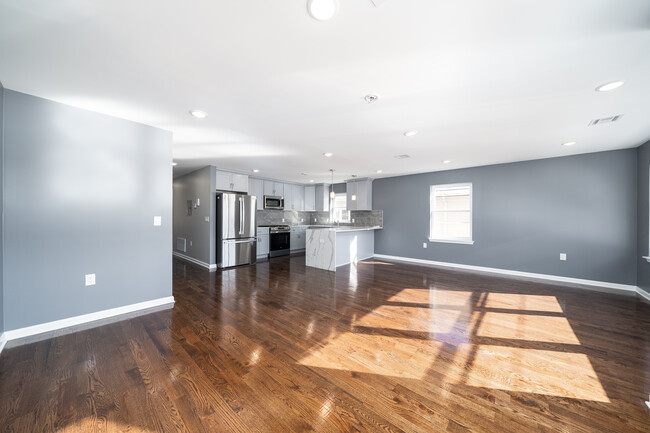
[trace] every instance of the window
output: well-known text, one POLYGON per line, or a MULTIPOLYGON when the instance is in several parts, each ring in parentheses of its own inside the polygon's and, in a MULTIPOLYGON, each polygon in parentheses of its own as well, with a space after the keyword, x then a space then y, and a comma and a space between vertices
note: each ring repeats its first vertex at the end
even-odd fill
POLYGON ((472 235, 472 183, 464 183, 462 184, 432 185, 430 188, 430 229, 429 240, 432 241, 473 244, 472 235))
POLYGON ((333 218, 334 221, 343 222, 349 222, 350 218, 349 217, 349 213, 346 209, 347 203, 347 193, 341 193, 335 195, 333 202, 333 209, 334 213, 333 218))

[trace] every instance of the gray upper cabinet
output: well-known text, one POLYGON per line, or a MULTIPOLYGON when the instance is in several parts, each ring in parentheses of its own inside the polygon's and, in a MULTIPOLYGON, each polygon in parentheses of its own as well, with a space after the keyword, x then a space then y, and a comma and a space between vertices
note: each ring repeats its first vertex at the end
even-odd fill
POLYGON ((262 210, 264 205, 263 200, 264 191, 263 180, 254 178, 249 178, 249 195, 256 196, 257 198, 257 209, 262 210))
POLYGON ((275 196, 284 196, 284 185, 282 182, 278 182, 266 180, 264 180, 264 195, 275 196))
POLYGON ((346 193, 347 197, 346 204, 347 210, 372 210, 372 179, 356 179, 354 180, 350 180, 346 182, 346 193))
POLYGON ((247 175, 218 170, 216 172, 216 189, 223 191, 229 191, 242 192, 247 193, 249 188, 248 177, 247 175))
POLYGON ((315 185, 309 185, 304 187, 304 211, 316 211, 315 207, 316 203, 315 198, 315 185))

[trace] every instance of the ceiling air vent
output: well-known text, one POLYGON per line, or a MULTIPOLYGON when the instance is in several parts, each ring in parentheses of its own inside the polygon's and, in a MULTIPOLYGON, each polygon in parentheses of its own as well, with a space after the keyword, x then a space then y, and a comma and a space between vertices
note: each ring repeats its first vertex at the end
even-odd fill
POLYGON ((614 122, 618 120, 622 117, 622 114, 618 114, 620 115, 616 115, 608 117, 597 119, 590 121, 589 126, 599 125, 614 122))
POLYGON ((410 158, 410 155, 406 154, 403 154, 395 156, 395 158, 400 159, 406 159, 410 158))

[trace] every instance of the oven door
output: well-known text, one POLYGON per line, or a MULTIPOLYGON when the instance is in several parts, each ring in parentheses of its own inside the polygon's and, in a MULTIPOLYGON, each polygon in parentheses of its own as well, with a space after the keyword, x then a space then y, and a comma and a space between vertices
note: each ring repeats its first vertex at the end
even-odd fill
POLYGON ((290 232, 282 232, 280 233, 270 233, 270 256, 273 257, 278 255, 289 254, 290 248, 290 232))

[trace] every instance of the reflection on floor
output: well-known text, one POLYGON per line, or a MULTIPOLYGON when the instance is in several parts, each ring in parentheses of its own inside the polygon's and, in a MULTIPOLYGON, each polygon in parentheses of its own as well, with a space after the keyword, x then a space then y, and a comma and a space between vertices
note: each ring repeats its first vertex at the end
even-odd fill
POLYGON ((338 268, 336 273, 304 267, 304 255, 273 259, 253 266, 212 273, 177 259, 174 263, 174 309, 6 350, 0 357, 0 427, 15 432, 127 431, 145 433, 162 431, 225 432, 357 431, 418 432, 499 431, 650 432, 650 410, 644 405, 650 391, 650 306, 635 298, 468 273, 372 260, 338 268))

